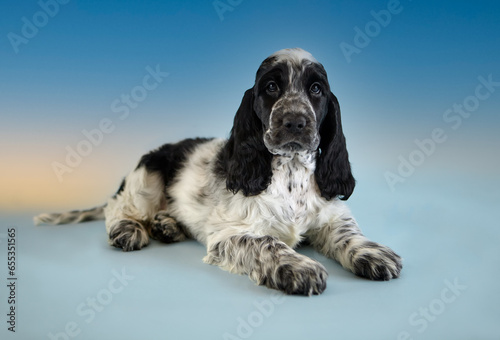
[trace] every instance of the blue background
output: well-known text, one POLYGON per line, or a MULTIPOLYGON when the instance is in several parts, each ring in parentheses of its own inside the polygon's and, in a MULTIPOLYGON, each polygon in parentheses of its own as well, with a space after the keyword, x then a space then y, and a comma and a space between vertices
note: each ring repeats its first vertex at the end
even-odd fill
MULTIPOLYGON (((340 101, 344 129, 357 186, 348 202, 366 235, 397 250, 406 260, 401 279, 379 284, 359 279, 307 247, 299 250, 325 264, 330 274, 326 293, 313 298, 285 297, 249 336, 256 339, 320 337, 350 339, 396 339, 405 330, 415 339, 500 339, 500 298, 499 165, 500 86, 479 92, 487 99, 476 99, 481 78, 500 82, 499 3, 495 1, 401 1, 384 25, 376 24, 374 13, 382 15, 392 1, 220 1, 232 9, 219 14, 211 1, 74 1, 50 7, 53 16, 38 14, 44 6, 36 1, 4 1, 0 6, 0 152, 2 163, 0 170, 0 260, 5 259, 8 227, 16 227, 18 242, 18 332, 12 337, 3 321, 8 307, 4 282, 0 297, 1 333, 16 339, 49 338, 46 334, 61 332, 68 321, 75 321, 81 330, 76 339, 191 338, 222 339, 227 332, 236 336, 240 318, 245 320, 256 311, 255 303, 271 299, 272 292, 245 279, 200 263, 206 250, 193 241, 165 247, 155 243, 140 252, 121 254, 107 245, 102 221, 75 226, 34 228, 30 217, 38 212, 83 208, 103 203, 143 153, 164 143, 195 136, 227 137, 237 108, 245 90, 253 86, 254 75, 261 61, 276 50, 295 46, 310 51, 326 68, 333 91, 340 101), (135 277, 89 324, 76 311, 77 306, 106 289, 113 271, 124 268, 135 277), (111 104, 141 87, 148 68, 158 67, 169 74, 122 120, 111 104), (76 149, 86 138, 82 131, 96 130, 104 118, 112 122, 114 129, 102 137, 71 171, 57 177, 53 163, 66 164, 68 149, 76 149), (467 287, 452 303, 442 304, 441 292, 454 280, 467 287), (357 32, 373 29, 365 45, 347 59, 340 46, 344 43, 356 47, 357 32), (23 26, 38 19, 38 32, 16 47, 11 42, 13 34, 23 38, 23 26), (438 313, 427 325, 411 323, 411 316, 430 306, 438 313), (429 142, 437 128, 442 134, 440 142, 429 142), (455 109, 458 104, 470 108, 463 117, 455 109), (386 178, 399 175, 399 182, 391 184, 386 178), (426 153, 419 148, 415 139, 427 145, 426 153)), ((7 282, 6 265, 0 265, 0 280, 7 282)))

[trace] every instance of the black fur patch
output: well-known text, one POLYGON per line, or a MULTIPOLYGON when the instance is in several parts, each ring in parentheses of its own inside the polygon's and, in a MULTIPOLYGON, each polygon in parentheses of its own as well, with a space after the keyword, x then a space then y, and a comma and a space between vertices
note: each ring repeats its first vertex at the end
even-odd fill
POLYGON ((272 172, 271 165, 272 155, 267 149, 263 140, 263 124, 257 115, 253 108, 253 89, 249 89, 245 93, 244 97, 234 119, 234 122, 229 139, 217 156, 217 161, 216 174, 221 178, 225 179, 227 189, 235 193, 241 191, 246 196, 259 195, 271 182, 272 172))
POLYGON ((143 166, 150 172, 157 172, 161 174, 165 186, 168 187, 172 182, 180 168, 182 167, 189 154, 193 151, 195 147, 213 139, 203 138, 197 138, 195 139, 186 139, 174 144, 166 144, 157 149, 150 152, 142 157, 137 167, 138 168, 143 166))
POLYGON ((124 189, 126 184, 126 180, 125 177, 122 181, 118 190, 113 197, 114 198, 116 198, 124 189))

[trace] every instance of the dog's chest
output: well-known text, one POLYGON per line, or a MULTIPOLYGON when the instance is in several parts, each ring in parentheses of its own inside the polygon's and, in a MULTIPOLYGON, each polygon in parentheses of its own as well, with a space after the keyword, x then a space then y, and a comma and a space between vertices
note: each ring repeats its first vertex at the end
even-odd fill
POLYGON ((277 156, 273 161, 273 172, 272 181, 266 192, 269 195, 276 201, 276 215, 281 217, 283 223, 292 223, 295 227, 299 224, 307 224, 307 220, 314 216, 317 209, 318 190, 314 178, 315 160, 313 155, 306 157, 296 157, 291 160, 277 156))

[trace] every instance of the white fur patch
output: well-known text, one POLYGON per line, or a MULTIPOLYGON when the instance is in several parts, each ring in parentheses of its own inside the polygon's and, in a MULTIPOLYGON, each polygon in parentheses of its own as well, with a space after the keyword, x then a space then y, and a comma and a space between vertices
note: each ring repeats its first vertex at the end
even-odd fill
POLYGON ((129 174, 126 178, 126 182, 125 189, 117 196, 109 199, 105 209, 106 225, 106 229, 109 234, 110 228, 124 219, 131 219, 138 222, 149 221, 154 217, 157 212, 161 210, 165 204, 165 192, 163 184, 159 174, 155 173, 148 173, 144 167, 140 167, 129 174))
POLYGON ((307 60, 313 63, 317 63, 317 60, 308 52, 300 48, 293 48, 289 49, 283 49, 278 51, 271 55, 271 57, 277 57, 277 62, 284 61, 289 61, 299 65, 301 64, 303 60, 307 60))

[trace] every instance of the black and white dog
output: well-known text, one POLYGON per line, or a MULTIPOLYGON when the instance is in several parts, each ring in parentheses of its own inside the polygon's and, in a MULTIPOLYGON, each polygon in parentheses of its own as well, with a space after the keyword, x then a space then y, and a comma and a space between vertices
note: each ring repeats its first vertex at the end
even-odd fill
POLYGON ((342 128, 338 100, 331 92, 324 67, 309 53, 300 49, 285 49, 277 52, 264 60, 257 72, 254 86, 246 91, 236 115, 229 139, 188 139, 175 144, 167 144, 143 156, 135 169, 123 181, 117 193, 103 206, 88 210, 57 214, 40 214, 34 222, 58 224, 80 222, 104 218, 110 244, 125 251, 138 250, 147 245, 151 238, 167 243, 193 238, 207 246, 207 254, 204 261, 234 273, 246 274, 257 284, 280 290, 288 294, 321 294, 326 287, 327 273, 322 264, 292 250, 302 242, 307 242, 324 255, 334 259, 357 275, 374 280, 387 280, 398 277, 402 268, 401 258, 389 248, 369 240, 363 234, 343 201, 348 199, 355 187, 342 128))

